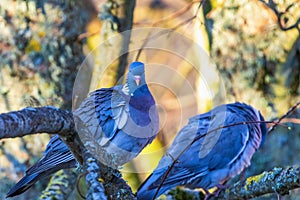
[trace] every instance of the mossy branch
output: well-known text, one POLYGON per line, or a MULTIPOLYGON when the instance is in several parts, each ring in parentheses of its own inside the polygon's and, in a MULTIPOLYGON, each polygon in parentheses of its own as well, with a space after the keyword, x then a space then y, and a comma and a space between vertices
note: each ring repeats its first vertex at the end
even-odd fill
MULTIPOLYGON (((266 194, 276 193, 280 195, 288 195, 291 190, 298 188, 300 188, 300 168, 296 168, 290 167, 285 169, 275 167, 270 171, 264 172, 258 175, 253 176, 248 178, 244 181, 240 182, 240 181, 234 184, 228 188, 220 191, 218 195, 215 199, 222 200, 233 200, 250 199, 256 197, 262 196, 266 194)), ((204 199, 204 196, 202 192, 198 192, 182 188, 177 188, 170 191, 169 194, 170 199, 204 199)))
POLYGON ((51 199, 61 200, 68 199, 68 198, 72 192, 76 183, 77 178, 76 180, 77 174, 73 171, 75 170, 71 170, 65 169, 67 170, 61 170, 56 173, 52 176, 47 188, 43 191, 39 198, 41 200, 53 200, 51 199))
POLYGON ((46 132, 49 133, 58 134, 64 136, 70 132, 75 132, 75 125, 73 119, 72 113, 71 112, 54 107, 50 106, 45 107, 41 107, 37 108, 28 107, 21 110, 7 113, 0 114, 0 139, 7 138, 24 137, 22 136, 33 134, 46 132))
POLYGON ((100 167, 97 163, 97 160, 91 156, 88 152, 85 152, 84 154, 85 160, 85 164, 84 162, 85 168, 88 173, 86 176, 87 189, 88 189, 86 197, 87 200, 91 200, 95 199, 102 200, 107 200, 107 196, 106 196, 104 187, 101 181, 102 180, 101 178, 100 167))
POLYGON ((136 199, 127 183, 121 178, 122 176, 118 170, 114 169, 102 164, 89 153, 86 150, 84 153, 85 160, 84 167, 88 173, 86 177, 87 189, 88 187, 87 196, 87 200, 102 200, 109 199, 130 200, 134 200, 136 199))
POLYGON ((255 197, 261 196, 265 194, 276 193, 281 195, 285 195, 289 194, 289 191, 300 187, 300 168, 294 168, 290 167, 285 169, 281 168, 274 168, 270 171, 254 176, 247 178, 245 182, 238 182, 229 188, 224 191, 221 191, 217 199, 249 199, 255 197))
MULTIPOLYGON (((76 131, 72 113, 68 111, 53 107, 41 107, 37 108, 26 108, 22 110, 8 113, 0 114, 0 139, 7 138, 22 137, 27 135, 45 132, 53 134, 58 134, 64 138, 74 155, 80 163, 85 163, 85 169, 87 173, 87 181, 89 188, 87 196, 87 199, 99 199, 99 194, 102 193, 100 196, 104 197, 105 193, 114 199, 124 195, 124 199, 134 199, 131 189, 122 178, 120 172, 117 170, 101 164, 90 154, 81 152, 86 152, 76 131), (103 179, 105 182, 104 186, 105 190, 101 190, 101 186, 100 179, 103 179), (95 196, 96 193, 98 196, 95 196)), ((65 187, 65 184, 55 184, 59 186, 65 187)), ((50 189, 52 184, 48 184, 50 189)), ((43 196, 47 193, 47 195, 52 195, 46 192, 43 196)), ((56 194, 61 196, 65 194, 56 194)), ((73 182, 76 178, 72 178, 73 182)))

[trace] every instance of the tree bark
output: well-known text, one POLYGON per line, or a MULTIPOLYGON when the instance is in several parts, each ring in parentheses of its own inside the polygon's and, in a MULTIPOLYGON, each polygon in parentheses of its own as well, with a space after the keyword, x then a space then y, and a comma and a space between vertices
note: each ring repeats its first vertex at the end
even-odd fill
POLYGON ((118 82, 123 82, 123 76, 125 72, 126 68, 128 64, 128 55, 131 32, 133 21, 133 16, 135 5, 135 0, 107 0, 101 9, 100 19, 102 20, 102 27, 100 35, 100 43, 99 47, 93 50, 93 55, 94 59, 93 66, 94 67, 90 90, 94 90, 97 88, 106 87, 110 87, 114 86, 118 82))
MULTIPOLYGON (((249 199, 262 196, 266 194, 276 193, 280 195, 287 195, 292 190, 300 187, 300 168, 295 168, 291 167, 289 168, 274 168, 270 171, 264 172, 258 175, 248 177, 245 181, 236 183, 224 190, 221 190, 217 196, 211 199, 226 200, 234 200, 249 199)), ((204 196, 202 192, 197 192, 193 190, 189 190, 180 188, 169 191, 170 199, 179 199, 183 198, 194 199, 204 199, 204 196)))

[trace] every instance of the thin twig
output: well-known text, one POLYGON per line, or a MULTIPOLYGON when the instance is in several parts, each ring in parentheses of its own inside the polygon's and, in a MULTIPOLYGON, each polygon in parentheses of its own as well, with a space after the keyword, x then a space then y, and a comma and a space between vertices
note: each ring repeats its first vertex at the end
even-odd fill
POLYGON ((268 133, 270 134, 281 121, 295 111, 300 104, 300 101, 298 102, 292 107, 287 111, 287 113, 282 116, 278 119, 273 122, 277 122, 275 124, 269 128, 268 133))
POLYGON ((285 10, 284 12, 280 12, 277 7, 276 2, 275 4, 273 0, 270 0, 267 2, 263 0, 260 0, 260 2, 261 2, 273 11, 277 18, 277 22, 281 30, 286 31, 296 28, 299 32, 300 34, 300 30, 299 26, 300 22, 300 18, 293 24, 289 26, 284 26, 286 25, 282 24, 282 17, 285 13, 289 11, 290 8, 294 6, 294 4, 290 4, 285 10))
POLYGON ((195 11, 195 15, 184 21, 180 23, 171 29, 172 30, 174 31, 183 25, 188 23, 195 19, 197 17, 201 7, 203 4, 204 0, 202 0, 197 8, 196 13, 195 11))
MULTIPOLYGON (((149 36, 153 33, 152 32, 151 30, 148 35, 144 41, 142 45, 139 49, 136 56, 135 61, 138 61, 140 55, 142 51, 146 45, 147 43, 150 39, 154 39, 161 36, 165 34, 167 34, 171 32, 176 30, 183 25, 184 25, 190 22, 196 18, 200 9, 203 4, 204 0, 201 0, 194 15, 194 16, 191 17, 175 26, 168 30, 159 32, 151 37, 149 36)), ((159 22, 155 22, 155 23, 151 25, 155 26, 154 25, 159 22)), ((193 2, 191 3, 197 3, 197 1, 193 2)), ((168 16, 167 18, 169 18, 168 16)), ((175 15, 176 17, 176 14, 175 15)))

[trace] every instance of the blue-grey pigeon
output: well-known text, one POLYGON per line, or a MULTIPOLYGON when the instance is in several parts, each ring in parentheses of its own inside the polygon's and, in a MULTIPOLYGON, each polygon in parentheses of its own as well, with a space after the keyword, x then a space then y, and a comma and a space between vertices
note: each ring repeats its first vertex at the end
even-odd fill
MULTIPOLYGON (((104 149, 106 154, 111 158, 115 158, 114 165, 122 165, 137 156, 146 145, 152 142, 158 132, 159 124, 158 112, 156 108, 155 101, 146 83, 145 76, 144 64, 140 62, 133 62, 130 66, 125 85, 118 85, 111 88, 103 88, 95 91, 90 94, 73 113, 75 121, 80 121, 80 123, 76 123, 78 130, 83 128, 87 130, 88 136, 78 133, 89 150, 89 144, 96 145, 104 149), (86 141, 87 138, 93 141, 86 141)), ((36 181, 45 176, 47 176, 61 169, 75 167, 78 163, 66 145, 58 136, 54 136, 48 144, 43 158, 36 164, 26 171, 25 176, 8 192, 7 197, 11 197, 22 193, 32 186, 36 181)), ((92 154, 108 165, 108 161, 102 158, 106 156, 92 154)))
POLYGON ((263 142, 267 132, 267 128, 265 123, 258 123, 264 120, 263 116, 255 109, 249 105, 237 102, 232 104, 227 104, 219 106, 206 113, 195 116, 190 119, 188 124, 178 133, 174 141, 153 172, 144 182, 137 191, 137 196, 138 200, 147 200, 157 198, 166 191, 176 186, 184 186, 191 189, 198 188, 202 188, 207 191, 211 188, 215 186, 219 187, 229 179, 242 172, 242 170, 250 165, 250 161, 253 155, 263 142))
POLYGON ((97 90, 91 93, 89 97, 85 99, 78 109, 73 112, 79 134, 86 148, 99 160, 104 164, 112 166, 120 166, 131 160, 139 154, 143 148, 153 140, 158 132, 159 124, 159 118, 154 99, 146 83, 145 76, 144 64, 140 62, 134 62, 130 65, 127 77, 126 84, 117 86, 110 88, 105 88, 97 90))

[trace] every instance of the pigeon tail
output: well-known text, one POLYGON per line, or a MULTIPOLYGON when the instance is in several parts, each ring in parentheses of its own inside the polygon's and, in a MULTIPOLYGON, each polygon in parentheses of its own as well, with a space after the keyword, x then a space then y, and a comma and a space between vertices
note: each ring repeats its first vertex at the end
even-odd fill
POLYGON ((151 200, 157 198, 168 190, 178 185, 176 182, 173 184, 163 184, 162 183, 161 188, 159 184, 161 183, 162 179, 163 176, 164 178, 164 173, 165 173, 167 168, 164 170, 160 170, 159 172, 155 171, 147 178, 139 188, 136 194, 138 200, 151 200), (153 185, 153 183, 158 183, 157 185, 153 185), (160 188, 159 191, 157 191, 159 186, 160 188))
POLYGON ((14 186, 11 188, 6 197, 12 197, 21 194, 27 190, 35 183, 39 180, 48 176, 62 169, 73 168, 77 167, 78 163, 72 153, 68 148, 66 144, 60 139, 58 135, 55 135, 50 141, 46 148, 44 155, 38 162, 31 167, 25 172, 25 176, 14 186))

